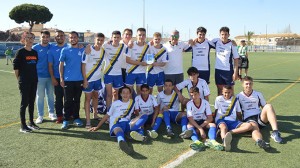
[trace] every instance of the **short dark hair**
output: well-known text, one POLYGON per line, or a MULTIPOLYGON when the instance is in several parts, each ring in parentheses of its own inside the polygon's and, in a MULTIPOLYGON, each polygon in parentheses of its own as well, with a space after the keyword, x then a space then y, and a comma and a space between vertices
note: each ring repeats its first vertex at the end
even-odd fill
POLYGON ((121 94, 124 89, 128 89, 130 92, 131 93, 132 93, 131 89, 127 86, 126 85, 124 86, 123 87, 119 89, 119 95, 121 95, 121 94))
POLYGON ((64 31, 60 30, 56 30, 55 33, 63 33, 64 35, 64 31))
POLYGON ((196 86, 192 87, 191 87, 189 91, 191 93, 195 93, 193 92, 200 93, 199 88, 196 86))
POLYGON ((198 69, 194 67, 190 67, 187 71, 187 73, 190 77, 193 73, 198 74, 199 74, 199 73, 198 69))
POLYGON ((164 83, 169 82, 173 85, 175 83, 170 79, 166 79, 164 83))
POLYGON ((129 31, 132 35, 133 33, 132 29, 126 28, 125 28, 123 32, 123 34, 127 31, 129 31))
POLYGON ((46 30, 42 31, 41 30, 41 34, 44 34, 50 36, 50 32, 46 30))
POLYGON ((245 76, 242 80, 244 82, 245 81, 249 81, 253 82, 253 78, 249 76, 245 76))
POLYGON ((197 30, 197 35, 200 31, 201 32, 206 34, 207 31, 206 28, 202 27, 198 27, 197 30))
POLYGON ((78 38, 79 36, 78 32, 74 31, 71 31, 70 34, 76 34, 77 36, 78 38))
POLYGON ((116 30, 112 32, 112 36, 115 35, 120 35, 121 37, 121 32, 117 30, 116 30))
POLYGON ((101 38, 105 38, 105 35, 102 33, 98 33, 97 32, 96 37, 101 38))
POLYGON ((150 90, 150 88, 148 84, 142 84, 140 88, 140 90, 144 89, 145 88, 148 90, 150 90))
POLYGON ((140 31, 146 32, 146 29, 144 28, 139 28, 138 27, 137 32, 140 31))
POLYGON ((224 85, 223 88, 225 89, 232 90, 234 88, 230 85, 224 85))
POLYGON ((224 32, 228 32, 229 34, 230 30, 228 27, 224 26, 225 27, 221 27, 219 32, 221 33, 223 31, 224 32))

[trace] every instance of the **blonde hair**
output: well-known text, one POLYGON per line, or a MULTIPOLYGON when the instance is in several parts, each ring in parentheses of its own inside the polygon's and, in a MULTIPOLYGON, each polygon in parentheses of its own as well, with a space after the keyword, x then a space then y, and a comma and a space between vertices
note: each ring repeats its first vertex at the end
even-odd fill
POLYGON ((157 32, 156 31, 153 35, 153 37, 161 37, 161 33, 157 32))

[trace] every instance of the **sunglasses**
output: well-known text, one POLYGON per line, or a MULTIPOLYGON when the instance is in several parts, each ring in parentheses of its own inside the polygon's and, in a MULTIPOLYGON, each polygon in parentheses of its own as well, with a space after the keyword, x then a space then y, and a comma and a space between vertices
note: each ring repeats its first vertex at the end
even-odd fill
POLYGON ((179 35, 171 35, 172 39, 179 39, 179 35))

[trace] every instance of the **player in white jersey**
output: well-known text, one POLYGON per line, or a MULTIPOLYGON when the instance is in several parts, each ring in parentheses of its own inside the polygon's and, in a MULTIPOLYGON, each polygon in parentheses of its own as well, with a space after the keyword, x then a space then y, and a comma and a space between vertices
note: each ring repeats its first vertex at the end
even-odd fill
POLYGON ((225 148, 225 151, 229 151, 231 150, 231 146, 232 134, 238 134, 246 132, 252 130, 252 125, 249 123, 239 121, 242 120, 242 116, 240 106, 238 99, 234 96, 233 95, 233 90, 232 86, 226 85, 223 87, 222 94, 224 95, 216 97, 215 104, 215 122, 217 126, 220 130, 220 134, 223 141, 223 144, 225 148))
POLYGON ((179 111, 180 105, 180 101, 177 94, 173 89, 174 89, 173 81, 169 79, 166 79, 164 85, 164 90, 158 94, 157 99, 157 103, 159 104, 159 108, 160 110, 155 122, 154 126, 152 128, 151 132, 155 134, 157 131, 163 119, 164 121, 166 126, 167 134, 168 137, 173 137, 174 135, 171 125, 171 121, 177 124, 181 123, 180 124, 182 128, 182 132, 179 136, 182 138, 188 138, 191 136, 192 132, 191 130, 187 130, 187 125, 188 121, 185 112, 181 112, 179 111))
MULTIPOLYGON (((124 44, 128 47, 131 48, 132 46, 132 40, 131 42, 133 32, 132 29, 126 28, 123 30, 122 38, 123 39, 119 42, 124 44)), ((122 66, 122 75, 123 83, 125 83, 126 79, 126 69, 127 65, 126 61, 124 61, 123 65, 122 66)), ((124 60, 125 60, 126 60, 126 56, 127 55, 123 54, 124 60)))
POLYGON ((185 80, 182 82, 176 85, 176 86, 174 89, 180 98, 181 99, 183 99, 183 103, 181 103, 185 106, 187 102, 191 100, 191 94, 189 98, 189 99, 183 97, 182 93, 180 92, 183 88, 187 88, 188 91, 193 87, 195 86, 199 88, 200 92, 200 98, 204 99, 208 101, 209 101, 210 90, 205 80, 199 78, 199 71, 194 67, 190 67, 187 71, 187 73, 189 77, 189 79, 185 80))
POLYGON ((200 151, 204 150, 205 149, 205 145, 213 149, 218 150, 223 150, 223 146, 219 143, 216 140, 216 130, 217 130, 216 126, 213 122, 212 112, 211 111, 210 107, 209 102, 204 99, 200 98, 199 88, 195 86, 189 89, 189 92, 192 98, 192 100, 188 102, 187 107, 187 116, 189 121, 188 125, 188 129, 193 131, 191 138, 193 142, 190 146, 193 150, 200 151), (205 144, 199 140, 198 133, 199 133, 201 138, 205 140, 207 137, 204 129, 208 129, 208 136, 209 140, 206 140, 205 144))
POLYGON ((144 141, 147 139, 146 138, 143 134, 143 129, 142 131, 141 126, 143 126, 147 119, 147 115, 142 115, 134 119, 130 120, 132 114, 134 110, 135 103, 131 98, 130 100, 131 95, 131 91, 129 87, 125 86, 124 87, 120 89, 121 100, 118 100, 112 103, 111 108, 110 108, 108 113, 104 116, 98 124, 97 127, 93 127, 88 130, 91 131, 97 131, 107 120, 109 117, 109 123, 110 135, 113 137, 117 137, 117 139, 120 149, 126 153, 127 154, 131 154, 134 150, 128 146, 125 139, 125 134, 129 133, 132 138, 137 141, 144 141))
POLYGON ((227 27, 221 27, 220 30, 220 38, 214 39, 210 42, 215 48, 216 52, 215 73, 215 80, 217 87, 218 91, 218 95, 222 95, 222 91, 223 85, 234 85, 234 81, 238 79, 238 63, 239 57, 235 43, 232 42, 229 38, 229 28, 227 27))
POLYGON ((249 76, 245 76, 242 83, 243 89, 243 91, 238 94, 237 97, 241 106, 241 109, 243 113, 243 120, 250 123, 253 126, 252 137, 255 140, 257 145, 262 148, 266 148, 270 146, 262 140, 262 135, 260 131, 260 128, 264 127, 269 122, 273 131, 271 135, 271 137, 275 142, 280 143, 283 141, 279 132, 277 122, 275 110, 271 104, 267 104, 263 96, 260 92, 253 90, 253 78, 249 76))
POLYGON ((85 92, 85 106, 86 124, 86 128, 90 128, 91 127, 90 116, 90 103, 92 98, 92 101, 94 118, 97 118, 98 95, 98 91, 102 89, 102 85, 101 80, 102 74, 101 74, 104 57, 104 53, 103 55, 104 50, 102 49, 101 48, 104 42, 105 36, 101 33, 97 33, 95 38, 95 42, 93 46, 92 45, 90 46, 91 52, 92 53, 88 54, 83 53, 82 60, 82 69, 83 79, 84 77, 83 86, 85 89, 82 90, 85 92))
POLYGON ((127 48, 126 45, 120 43, 121 37, 121 32, 119 31, 113 31, 112 34, 112 41, 111 43, 107 43, 103 45, 103 48, 105 52, 105 65, 103 73, 104 73, 104 81, 107 94, 106 98, 106 102, 107 108, 108 109, 113 101, 118 100, 118 89, 122 87, 124 84, 123 82, 121 68, 125 61, 123 56, 127 48))
POLYGON ((150 54, 149 45, 145 43, 146 35, 146 29, 142 28, 138 28, 137 31, 137 41, 133 43, 133 47, 130 49, 126 50, 125 55, 126 53, 126 58, 127 66, 126 71, 127 73, 126 80, 125 84, 131 88, 133 91, 133 85, 136 84, 136 91, 139 96, 140 92, 140 86, 143 84, 147 83, 146 76, 146 67, 147 65, 145 61, 144 63, 144 59, 146 54, 150 54))
POLYGON ((150 87, 150 94, 152 94, 153 90, 153 88, 156 84, 158 92, 161 92, 163 89, 164 82, 165 80, 164 67, 168 61, 168 56, 166 48, 161 44, 161 33, 157 32, 156 31, 153 35, 153 44, 154 45, 150 46, 150 53, 154 55, 154 62, 150 65, 148 65, 147 70, 148 75, 147 78, 147 83, 150 87))
POLYGON ((210 43, 205 37, 207 30, 203 27, 198 27, 197 30, 197 37, 195 40, 194 46, 193 44, 192 47, 192 66, 197 68, 199 72, 199 76, 200 78, 205 80, 209 85, 210 81, 210 49, 213 48, 214 48, 210 43))
POLYGON ((179 41, 179 32, 178 30, 174 30, 171 34, 170 39, 171 40, 164 44, 164 47, 167 49, 169 61, 168 62, 164 67, 165 79, 170 79, 174 82, 174 86, 175 85, 183 81, 184 77, 183 72, 183 52, 188 50, 192 41, 193 40, 189 40, 189 43, 186 43, 179 41))
MULTIPOLYGON (((141 94, 135 97, 135 114, 138 116, 142 115, 146 115, 147 116, 147 120, 145 124, 145 125, 149 125, 152 127, 154 126, 155 120, 157 116, 159 111, 159 107, 157 103, 156 98, 150 94, 150 88, 147 84, 143 84, 142 86, 141 84, 141 94)), ((158 134, 156 132, 152 132, 148 130, 148 133, 151 138, 157 138, 158 134)))

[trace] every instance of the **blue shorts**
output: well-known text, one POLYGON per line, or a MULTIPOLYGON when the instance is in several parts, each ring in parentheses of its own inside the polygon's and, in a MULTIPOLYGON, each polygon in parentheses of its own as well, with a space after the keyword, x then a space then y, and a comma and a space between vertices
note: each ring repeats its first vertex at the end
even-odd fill
POLYGON ((232 77, 233 75, 233 71, 227 71, 216 69, 215 70, 215 79, 216 85, 230 85, 230 86, 234 85, 234 82, 232 77))
POLYGON ((113 88, 118 89, 122 87, 123 87, 123 82, 122 75, 104 75, 104 83, 107 84, 112 84, 113 88))
POLYGON ((147 81, 147 85, 148 84, 150 88, 152 88, 156 85, 157 86, 162 86, 164 85, 165 77, 164 72, 161 72, 157 74, 152 74, 148 73, 147 81))
POLYGON ((128 73, 126 77, 126 81, 125 83, 126 85, 130 85, 130 86, 134 85, 135 82, 137 86, 138 85, 146 84, 146 82, 147 82, 145 73, 134 74, 132 73, 128 73))
POLYGON ((199 78, 200 78, 206 81, 208 85, 210 82, 210 70, 206 71, 198 70, 199 74, 199 78))
POLYGON ((178 116, 181 112, 177 111, 167 111, 170 117, 170 121, 177 124, 178 125, 180 125, 180 120, 179 123, 176 121, 178 116))
POLYGON ((223 123, 225 124, 228 130, 229 131, 230 131, 239 127, 242 123, 242 122, 237 120, 235 121, 226 120, 222 119, 218 119, 216 125, 217 123, 217 127, 219 127, 220 124, 223 123))
POLYGON ((257 123, 260 128, 264 127, 268 124, 266 123, 265 123, 261 120, 260 115, 260 114, 252 116, 251 116, 245 119, 244 118, 244 122, 249 122, 247 123, 252 122, 253 122, 257 123))
POLYGON ((89 93, 93 91, 98 91, 102 89, 103 88, 102 85, 101 79, 98 79, 100 80, 90 82, 88 83, 88 87, 85 89, 83 89, 83 92, 89 93))
POLYGON ((115 137, 116 136, 114 132, 114 129, 118 127, 122 129, 124 133, 125 134, 129 132, 130 132, 130 121, 121 121, 123 122, 118 122, 111 127, 110 131, 110 135, 111 137, 115 137))

